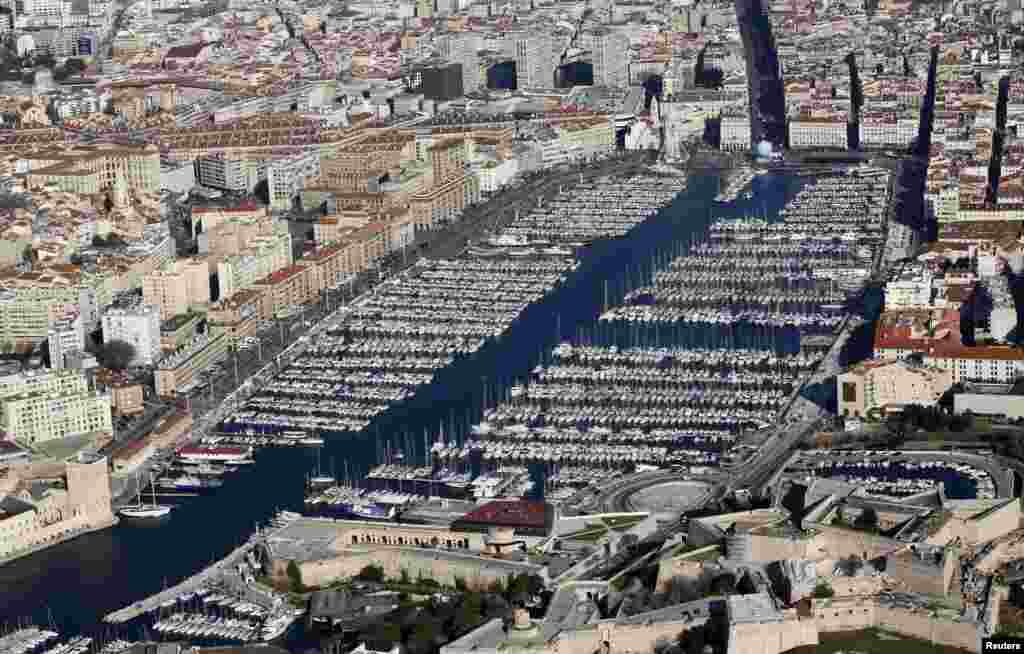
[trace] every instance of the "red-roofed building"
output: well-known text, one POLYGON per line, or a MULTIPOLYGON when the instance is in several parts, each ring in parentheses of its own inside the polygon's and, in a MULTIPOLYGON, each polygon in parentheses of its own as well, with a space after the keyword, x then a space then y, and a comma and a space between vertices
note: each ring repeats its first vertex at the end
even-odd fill
POLYGON ((547 537, 551 531, 554 521, 554 510, 552 505, 544 502, 521 500, 496 500, 483 505, 460 518, 451 527, 456 531, 490 532, 492 540, 502 534, 509 535, 547 537))
POLYGON ((938 345, 961 345, 959 311, 951 309, 945 310, 907 310, 882 312, 877 325, 873 350, 875 358, 888 360, 903 359, 912 353, 923 353, 938 345))
POLYGON ((287 313, 290 306, 308 303, 317 299, 319 291, 315 286, 311 267, 305 265, 297 264, 273 273, 255 283, 255 287, 262 292, 261 299, 261 316, 265 318, 287 313))

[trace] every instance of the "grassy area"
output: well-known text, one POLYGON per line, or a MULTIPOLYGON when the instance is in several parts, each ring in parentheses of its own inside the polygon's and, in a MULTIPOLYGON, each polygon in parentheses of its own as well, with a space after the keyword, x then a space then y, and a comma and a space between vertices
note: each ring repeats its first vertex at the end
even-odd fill
POLYGON ((609 527, 617 531, 625 531, 633 527, 643 521, 646 518, 642 516, 622 516, 620 517, 613 517, 604 519, 604 523, 609 527))
POLYGON ((932 512, 925 521, 923 527, 926 537, 934 536, 952 516, 952 512, 943 510, 940 510, 932 512))
POLYGON ((962 654, 967 651, 948 646, 934 645, 927 641, 910 638, 874 629, 856 631, 821 633, 819 645, 813 646, 802 646, 789 651, 795 654, 835 654, 855 652, 865 654, 962 654))
POLYGON ((722 554, 721 549, 716 547, 714 549, 698 553, 687 557, 687 560, 696 561, 716 561, 722 554))
POLYGON ((586 529, 568 534, 562 538, 566 540, 571 540, 589 543, 596 543, 607 534, 608 529, 604 527, 597 527, 599 528, 586 529))

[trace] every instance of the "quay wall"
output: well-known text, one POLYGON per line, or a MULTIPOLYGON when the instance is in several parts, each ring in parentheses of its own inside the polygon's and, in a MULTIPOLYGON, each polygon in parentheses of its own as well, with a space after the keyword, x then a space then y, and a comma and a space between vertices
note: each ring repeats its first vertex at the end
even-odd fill
POLYGON ((104 530, 116 525, 119 521, 116 516, 112 515, 108 518, 91 523, 86 519, 70 519, 34 532, 35 543, 8 555, 0 559, 0 566, 10 562, 30 555, 90 533, 104 530))
MULTIPOLYGON (((399 578, 404 571, 412 580, 422 578, 431 579, 443 585, 454 586, 457 579, 462 579, 469 588, 485 588, 493 582, 506 580, 510 574, 523 573, 540 573, 542 568, 536 565, 510 562, 467 555, 454 556, 413 547, 393 547, 385 546, 371 549, 351 548, 330 559, 307 561, 298 564, 303 583, 308 586, 325 586, 339 579, 355 577, 366 566, 373 565, 382 567, 386 578, 399 578)), ((278 581, 287 582, 288 559, 271 559, 270 576, 278 581)))
POLYGON ((948 619, 906 609, 879 606, 876 610, 876 627, 930 642, 937 645, 945 645, 959 648, 969 651, 977 651, 979 647, 979 631, 976 624, 968 622, 953 622, 948 619))
POLYGON ((934 615, 928 612, 880 605, 875 598, 863 596, 828 600, 814 600, 813 622, 819 634, 876 628, 925 641, 935 645, 944 645, 974 651, 978 648, 979 631, 976 624, 969 622, 953 622, 947 617, 934 615))
POLYGON ((740 623, 732 624, 729 629, 727 654, 778 654, 802 646, 816 646, 819 642, 818 631, 813 620, 792 619, 779 622, 757 623, 740 623))
POLYGON ((604 622, 586 625, 578 629, 563 631, 551 642, 547 643, 545 651, 551 654, 593 654, 597 652, 606 652, 616 654, 651 652, 657 642, 663 640, 674 641, 683 633, 697 624, 703 624, 703 620, 699 621, 676 620, 672 621, 654 622, 650 624, 624 624, 612 622, 604 622))

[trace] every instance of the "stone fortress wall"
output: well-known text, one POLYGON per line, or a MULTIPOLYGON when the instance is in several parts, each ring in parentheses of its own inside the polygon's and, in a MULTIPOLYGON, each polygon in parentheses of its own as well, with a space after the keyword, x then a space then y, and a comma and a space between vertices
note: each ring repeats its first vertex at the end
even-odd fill
MULTIPOLYGON (((303 562, 298 565, 304 584, 308 586, 324 586, 342 578, 355 577, 365 566, 373 565, 382 567, 386 578, 398 578, 405 572, 412 581, 421 578, 431 579, 443 585, 454 586, 456 578, 465 581, 467 587, 482 588, 497 580, 505 581, 510 574, 541 573, 540 566, 496 560, 470 555, 434 551, 415 547, 381 547, 377 548, 351 547, 334 558, 303 562)), ((274 559, 271 563, 271 576, 279 581, 287 581, 287 559, 274 559)))

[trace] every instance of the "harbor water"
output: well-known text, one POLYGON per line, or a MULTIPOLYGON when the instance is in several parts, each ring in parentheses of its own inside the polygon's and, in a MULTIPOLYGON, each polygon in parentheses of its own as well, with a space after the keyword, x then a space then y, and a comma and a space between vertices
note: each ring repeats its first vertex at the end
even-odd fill
MULTIPOLYGON (((385 444, 404 451, 407 463, 422 463, 426 456, 425 448, 443 432, 449 440, 463 440, 484 409, 508 398, 511 386, 524 380, 538 363, 546 362, 553 346, 564 340, 657 344, 711 347, 769 347, 792 352, 799 344, 795 332, 723 329, 714 325, 664 328, 665 333, 649 334, 625 327, 602 326, 598 319, 604 307, 618 305, 629 290, 650 282, 653 271, 687 249, 690 243, 704 238, 712 219, 751 216, 773 217, 803 184, 798 177, 770 174, 753 180, 753 197, 724 205, 712 202, 720 187, 717 176, 692 175, 687 188, 667 207, 622 238, 593 244, 580 253, 581 265, 568 281, 539 303, 527 309, 504 335, 438 374, 435 382, 401 405, 377 418, 363 434, 327 433, 319 461, 332 461, 335 475, 346 462, 351 475, 360 476, 381 460, 385 444)), ((182 580, 245 541, 258 524, 265 524, 278 509, 303 510, 304 478, 317 467, 317 452, 310 448, 282 448, 259 452, 255 463, 230 476, 224 486, 194 497, 166 498, 180 506, 162 523, 144 526, 129 524, 87 535, 0 567, 0 615, 6 622, 29 619, 45 626, 51 617, 64 636, 82 633, 104 637, 143 638, 140 624, 131 624, 115 629, 100 623, 101 616, 182 580)))

